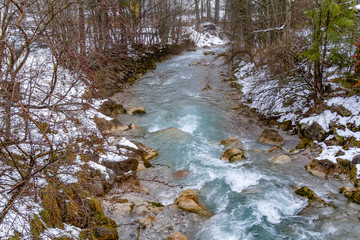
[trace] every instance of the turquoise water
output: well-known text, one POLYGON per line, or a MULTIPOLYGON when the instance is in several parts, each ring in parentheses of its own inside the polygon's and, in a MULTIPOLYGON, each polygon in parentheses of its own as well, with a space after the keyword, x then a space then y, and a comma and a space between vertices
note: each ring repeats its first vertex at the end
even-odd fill
MULTIPOLYGON (((320 180, 307 173, 301 164, 291 163, 275 166, 268 161, 269 155, 264 151, 271 147, 256 142, 257 136, 249 124, 244 122, 231 112, 226 95, 229 90, 228 83, 223 82, 222 71, 226 71, 222 58, 202 55, 203 49, 195 52, 188 52, 158 64, 157 69, 146 74, 131 88, 133 92, 126 103, 134 106, 143 105, 148 113, 140 117, 122 116, 121 121, 127 124, 132 122, 139 126, 144 133, 142 141, 147 145, 159 150, 159 156, 155 159, 155 163, 169 165, 172 172, 185 169, 191 171, 186 179, 167 179, 191 188, 200 190, 200 201, 215 215, 202 226, 197 226, 197 233, 189 239, 292 239, 358 239, 360 227, 357 217, 359 208, 347 202, 344 197, 338 194, 332 200, 328 195, 329 190, 336 193, 342 182, 320 180), (295 189, 304 185, 309 186, 327 201, 331 201, 336 207, 327 207, 313 214, 299 215, 300 212, 308 203, 294 194, 295 189), (224 150, 220 147, 219 142, 231 136, 239 139, 245 144, 247 161, 231 164, 221 161, 220 157, 224 150), (214 90, 207 91, 201 90, 208 84, 214 90)), ((223 48, 213 48, 217 52, 222 52, 223 48)), ((290 148, 294 146, 284 146, 290 148)))

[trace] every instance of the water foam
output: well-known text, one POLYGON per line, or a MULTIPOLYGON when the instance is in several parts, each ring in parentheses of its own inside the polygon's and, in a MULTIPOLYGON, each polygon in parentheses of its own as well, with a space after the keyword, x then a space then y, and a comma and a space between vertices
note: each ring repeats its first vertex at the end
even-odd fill
POLYGON ((229 171, 226 173, 225 178, 226 183, 230 186, 232 191, 240 193, 245 189, 258 184, 259 182, 263 177, 260 173, 256 172, 253 172, 249 170, 240 169, 236 171, 235 170, 229 171))
POLYGON ((185 132, 187 132, 193 134, 193 133, 198 127, 198 119, 200 119, 196 116, 191 114, 189 114, 179 119, 181 120, 178 121, 179 127, 179 129, 185 132))

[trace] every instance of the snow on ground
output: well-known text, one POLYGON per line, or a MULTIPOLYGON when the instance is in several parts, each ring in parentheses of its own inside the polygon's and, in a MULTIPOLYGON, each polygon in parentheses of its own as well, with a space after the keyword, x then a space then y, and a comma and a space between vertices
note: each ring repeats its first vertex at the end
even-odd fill
POLYGON ((188 31, 192 40, 196 43, 196 46, 200 47, 209 46, 220 45, 224 45, 228 43, 228 41, 224 36, 220 38, 219 36, 220 34, 217 30, 207 31, 205 30, 201 31, 197 31, 196 32, 195 27, 192 27, 188 29, 188 31))
MULTIPOLYGON (((266 116, 279 116, 278 122, 283 122, 289 120, 294 124, 298 122, 311 125, 313 122, 317 122, 327 133, 331 131, 330 123, 333 126, 338 126, 336 130, 337 135, 343 137, 344 140, 352 138, 357 141, 360 141, 360 96, 355 95, 348 97, 334 97, 324 101, 330 108, 338 106, 343 107, 351 112, 351 116, 341 116, 337 111, 326 110, 320 114, 315 114, 304 118, 302 114, 306 113, 311 108, 303 106, 311 106, 314 102, 309 103, 301 96, 310 94, 309 90, 301 88, 301 83, 291 82, 293 86, 283 85, 280 87, 280 81, 277 79, 269 79, 270 74, 266 67, 256 67, 254 63, 247 61, 241 61, 234 75, 237 79, 237 81, 242 87, 242 92, 244 96, 244 103, 250 107, 255 109, 266 116), (293 92, 296 97, 292 99, 291 104, 285 105, 284 100, 289 95, 289 91, 293 92)), ((328 159, 336 163, 337 158, 352 160, 354 156, 360 154, 360 148, 356 147, 343 148, 342 146, 328 146, 323 142, 318 144, 323 148, 322 152, 317 159, 328 159), (341 156, 336 156, 340 150, 345 153, 341 156)), ((330 135, 327 140, 331 139, 335 135, 330 135)))
MULTIPOLYGON (((66 162, 56 169, 56 177, 65 184, 72 184, 78 182, 77 174, 85 163, 81 159, 80 154, 85 151, 95 151, 98 146, 102 148, 99 161, 93 160, 86 162, 89 166, 101 172, 107 179, 112 172, 100 163, 105 160, 120 161, 127 159, 124 155, 128 150, 124 149, 120 145, 137 149, 136 145, 124 137, 117 141, 117 145, 113 145, 114 141, 106 141, 97 144, 96 139, 104 139, 93 120, 95 116, 109 121, 113 119, 104 115, 98 110, 104 100, 91 99, 87 101, 82 97, 88 89, 87 84, 79 78, 78 74, 62 68, 58 66, 56 86, 54 84, 54 60, 51 52, 46 48, 39 48, 32 51, 24 67, 24 71, 19 73, 21 84, 21 94, 27 97, 21 100, 22 104, 32 106, 38 106, 28 108, 28 113, 42 130, 37 127, 33 122, 24 123, 23 111, 20 107, 13 106, 12 123, 13 129, 17 129, 17 139, 22 139, 26 136, 29 141, 16 145, 8 146, 8 150, 17 155, 22 156, 24 151, 34 156, 42 154, 50 150, 50 146, 47 142, 46 138, 41 131, 46 132, 47 137, 52 143, 53 149, 66 149, 77 145, 78 149, 72 149, 76 156, 74 162, 66 162), (91 141, 91 147, 84 142, 91 141), (77 143, 78 139, 82 140, 77 143)), ((6 239, 14 234, 15 230, 19 232, 24 239, 30 239, 30 220, 33 214, 38 214, 41 210, 41 201, 38 196, 36 201, 31 197, 21 196, 16 202, 0 226, 0 239, 6 239)), ((0 161, 0 212, 12 196, 10 191, 12 186, 21 181, 21 175, 13 168, 0 161)), ((75 240, 81 230, 73 226, 65 225, 65 229, 48 229, 41 235, 40 239, 52 239, 57 236, 67 236, 75 240)), ((38 190, 47 184, 44 178, 39 173, 30 184, 35 184, 38 190)), ((36 164, 40 167, 46 164, 49 158, 45 155, 36 159, 36 164)))

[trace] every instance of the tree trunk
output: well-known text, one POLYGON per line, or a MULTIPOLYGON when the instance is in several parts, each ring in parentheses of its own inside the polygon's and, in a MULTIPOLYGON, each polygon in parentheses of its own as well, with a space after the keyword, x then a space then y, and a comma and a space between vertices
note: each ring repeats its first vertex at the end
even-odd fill
POLYGON ((214 18, 216 25, 219 21, 220 5, 220 0, 215 0, 215 14, 214 18))
POLYGON ((211 0, 207 0, 207 21, 211 21, 211 0))
POLYGON ((197 31, 198 30, 200 23, 200 19, 199 4, 199 0, 195 0, 195 11, 196 21, 195 26, 197 31))

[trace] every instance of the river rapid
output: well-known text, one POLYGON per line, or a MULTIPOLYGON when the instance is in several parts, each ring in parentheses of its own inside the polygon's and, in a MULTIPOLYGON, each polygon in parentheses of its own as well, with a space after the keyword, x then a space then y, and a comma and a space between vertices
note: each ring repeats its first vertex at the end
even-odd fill
MULTIPOLYGON (((229 71, 222 57, 216 57, 225 50, 222 46, 210 49, 217 54, 204 56, 205 49, 199 49, 195 52, 187 52, 158 64, 156 69, 149 72, 143 76, 127 91, 113 97, 127 106, 144 106, 148 114, 137 116, 122 115, 119 120, 126 124, 133 123, 140 127, 138 132, 127 133, 137 140, 159 151, 159 156, 152 161, 153 167, 164 166, 157 174, 170 185, 183 186, 183 188, 165 188, 157 194, 158 201, 165 205, 171 204, 183 189, 199 189, 199 200, 214 216, 198 224, 183 227, 193 230, 182 229, 182 232, 188 234, 189 239, 209 240, 272 239, 359 239, 360 227, 358 218, 360 209, 357 204, 349 203, 337 190, 348 183, 332 180, 324 180, 316 178, 305 171, 304 165, 311 160, 305 153, 291 155, 293 162, 279 165, 272 164, 268 160, 275 155, 265 152, 272 146, 256 142, 263 128, 245 117, 240 116, 231 110, 231 101, 225 96, 233 90, 229 87, 229 83, 224 81, 229 71), (244 143, 247 160, 237 163, 223 162, 220 157, 224 151, 219 142, 229 137, 235 137, 244 143), (332 206, 303 209, 308 205, 307 200, 295 195, 294 190, 307 185, 332 206), (188 176, 181 178, 173 177, 178 170, 187 170, 188 176), (213 90, 203 90, 208 84, 213 90)), ((294 148, 299 141, 297 137, 281 132, 285 139, 284 151, 294 148)), ((148 239, 161 239, 154 236, 148 239)))

